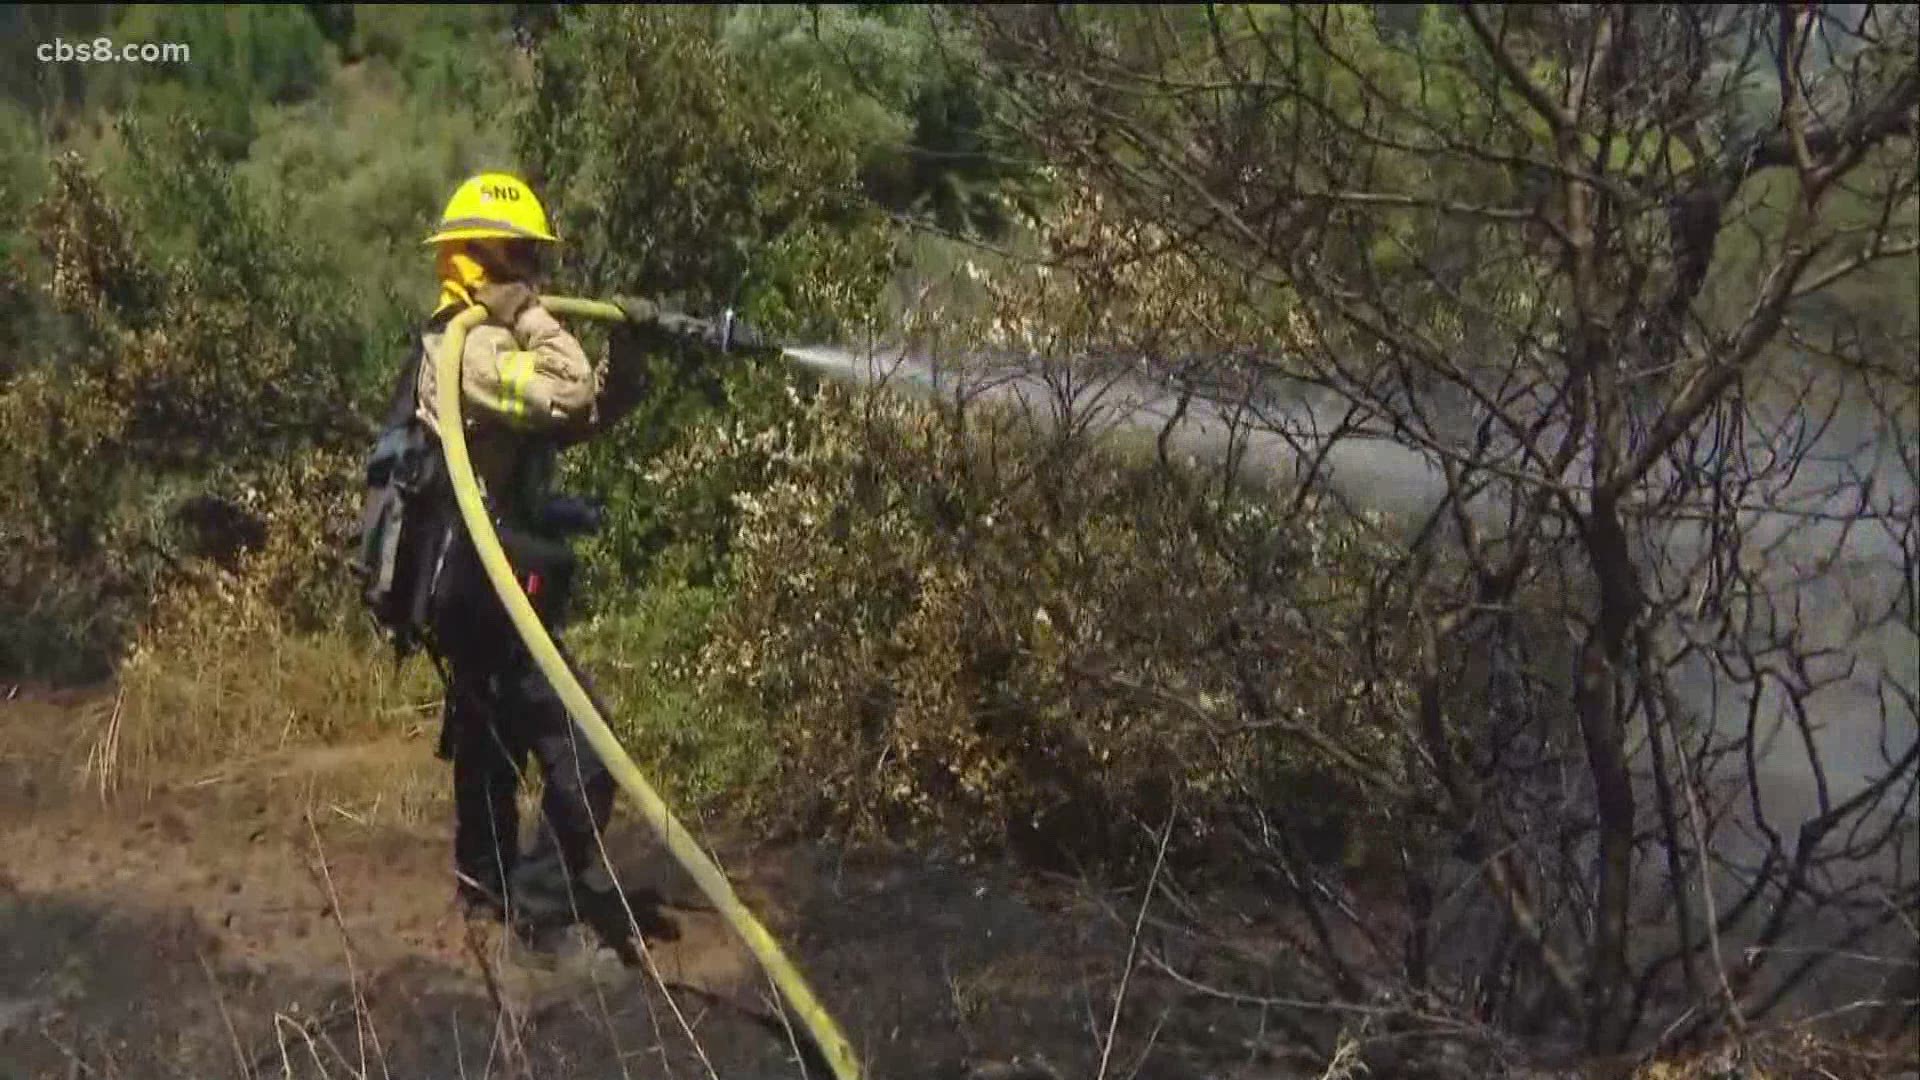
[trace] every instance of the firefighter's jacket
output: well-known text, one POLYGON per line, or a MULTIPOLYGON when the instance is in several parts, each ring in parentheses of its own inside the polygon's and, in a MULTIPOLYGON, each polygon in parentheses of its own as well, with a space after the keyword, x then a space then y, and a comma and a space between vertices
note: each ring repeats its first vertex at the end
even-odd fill
MULTIPOLYGON (((638 356, 615 356, 612 363, 592 364, 578 340, 540 305, 529 304, 511 329, 489 320, 468 330, 461 360, 462 412, 473 470, 494 513, 509 521, 535 521, 548 495, 557 450, 609 427, 639 403, 638 356)), ((438 436, 436 409, 437 365, 445 339, 445 329, 431 329, 423 337, 422 369, 418 381, 418 416, 438 436)))

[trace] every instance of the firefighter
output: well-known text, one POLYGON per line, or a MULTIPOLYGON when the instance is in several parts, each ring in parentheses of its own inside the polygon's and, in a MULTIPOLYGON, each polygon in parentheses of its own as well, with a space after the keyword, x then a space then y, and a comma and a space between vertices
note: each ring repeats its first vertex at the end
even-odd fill
MULTIPOLYGON (((488 172, 461 183, 427 243, 433 247, 440 290, 438 307, 422 335, 415 416, 437 436, 435 368, 451 317, 478 304, 488 315, 468 332, 459 362, 462 410, 474 472, 508 558, 543 621, 558 637, 574 566, 567 538, 593 524, 581 503, 556 499, 548 489, 559 450, 605 430, 639 402, 639 362, 632 333, 616 336, 610 364, 594 365, 578 341, 540 303, 538 293, 546 256, 557 242, 543 207, 526 183, 511 175, 488 172)), ((600 844, 614 801, 612 778, 522 644, 489 582, 448 495, 440 510, 450 524, 428 602, 432 644, 450 682, 440 750, 452 761, 456 812, 454 851, 457 896, 466 917, 503 920, 541 951, 562 949, 578 938, 560 933, 580 917, 597 926, 596 915, 622 907, 600 844), (516 791, 529 760, 538 766, 544 783, 542 826, 532 852, 521 857, 516 791)), ((633 325, 661 323, 645 301, 622 301, 633 325)))

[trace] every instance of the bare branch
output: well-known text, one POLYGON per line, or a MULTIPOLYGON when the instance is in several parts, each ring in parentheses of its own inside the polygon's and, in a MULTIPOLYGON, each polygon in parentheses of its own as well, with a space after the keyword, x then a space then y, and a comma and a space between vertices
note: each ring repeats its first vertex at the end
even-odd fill
POLYGON ((1486 22, 1484 15, 1476 5, 1464 4, 1460 6, 1473 33, 1507 79, 1556 135, 1562 135, 1573 127, 1575 119, 1533 81, 1506 47, 1503 34, 1497 34, 1486 22))

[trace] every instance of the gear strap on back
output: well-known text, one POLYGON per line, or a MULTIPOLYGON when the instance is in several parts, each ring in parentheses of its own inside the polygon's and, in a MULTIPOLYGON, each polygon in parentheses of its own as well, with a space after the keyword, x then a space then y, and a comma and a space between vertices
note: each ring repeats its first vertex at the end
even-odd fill
MULTIPOLYGON (((360 546, 353 567, 362 587, 362 598, 378 628, 394 647, 397 661, 430 641, 429 621, 434 591, 454 523, 439 442, 418 416, 419 382, 425 358, 424 331, 414 334, 413 343, 388 401, 378 437, 365 466, 366 491, 359 523, 360 546)), ((449 319, 440 315, 429 321, 427 331, 444 326, 449 319)))

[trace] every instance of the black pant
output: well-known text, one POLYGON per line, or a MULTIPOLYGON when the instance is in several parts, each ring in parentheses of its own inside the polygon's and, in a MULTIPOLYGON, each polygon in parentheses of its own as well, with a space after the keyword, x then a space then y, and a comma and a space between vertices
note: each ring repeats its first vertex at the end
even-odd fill
MULTIPOLYGON (((461 536, 451 546, 435 604, 436 642, 452 683, 443 717, 443 753, 453 761, 456 812, 455 859, 462 893, 499 902, 514 898, 516 880, 574 883, 599 862, 599 833, 609 821, 613 797, 612 778, 519 638, 480 569, 469 543, 461 536), (520 862, 517 787, 530 758, 539 764, 544 784, 543 811, 552 841, 538 846, 535 860, 516 874, 520 862)), ((550 628, 557 626, 564 595, 538 605, 550 628)))

